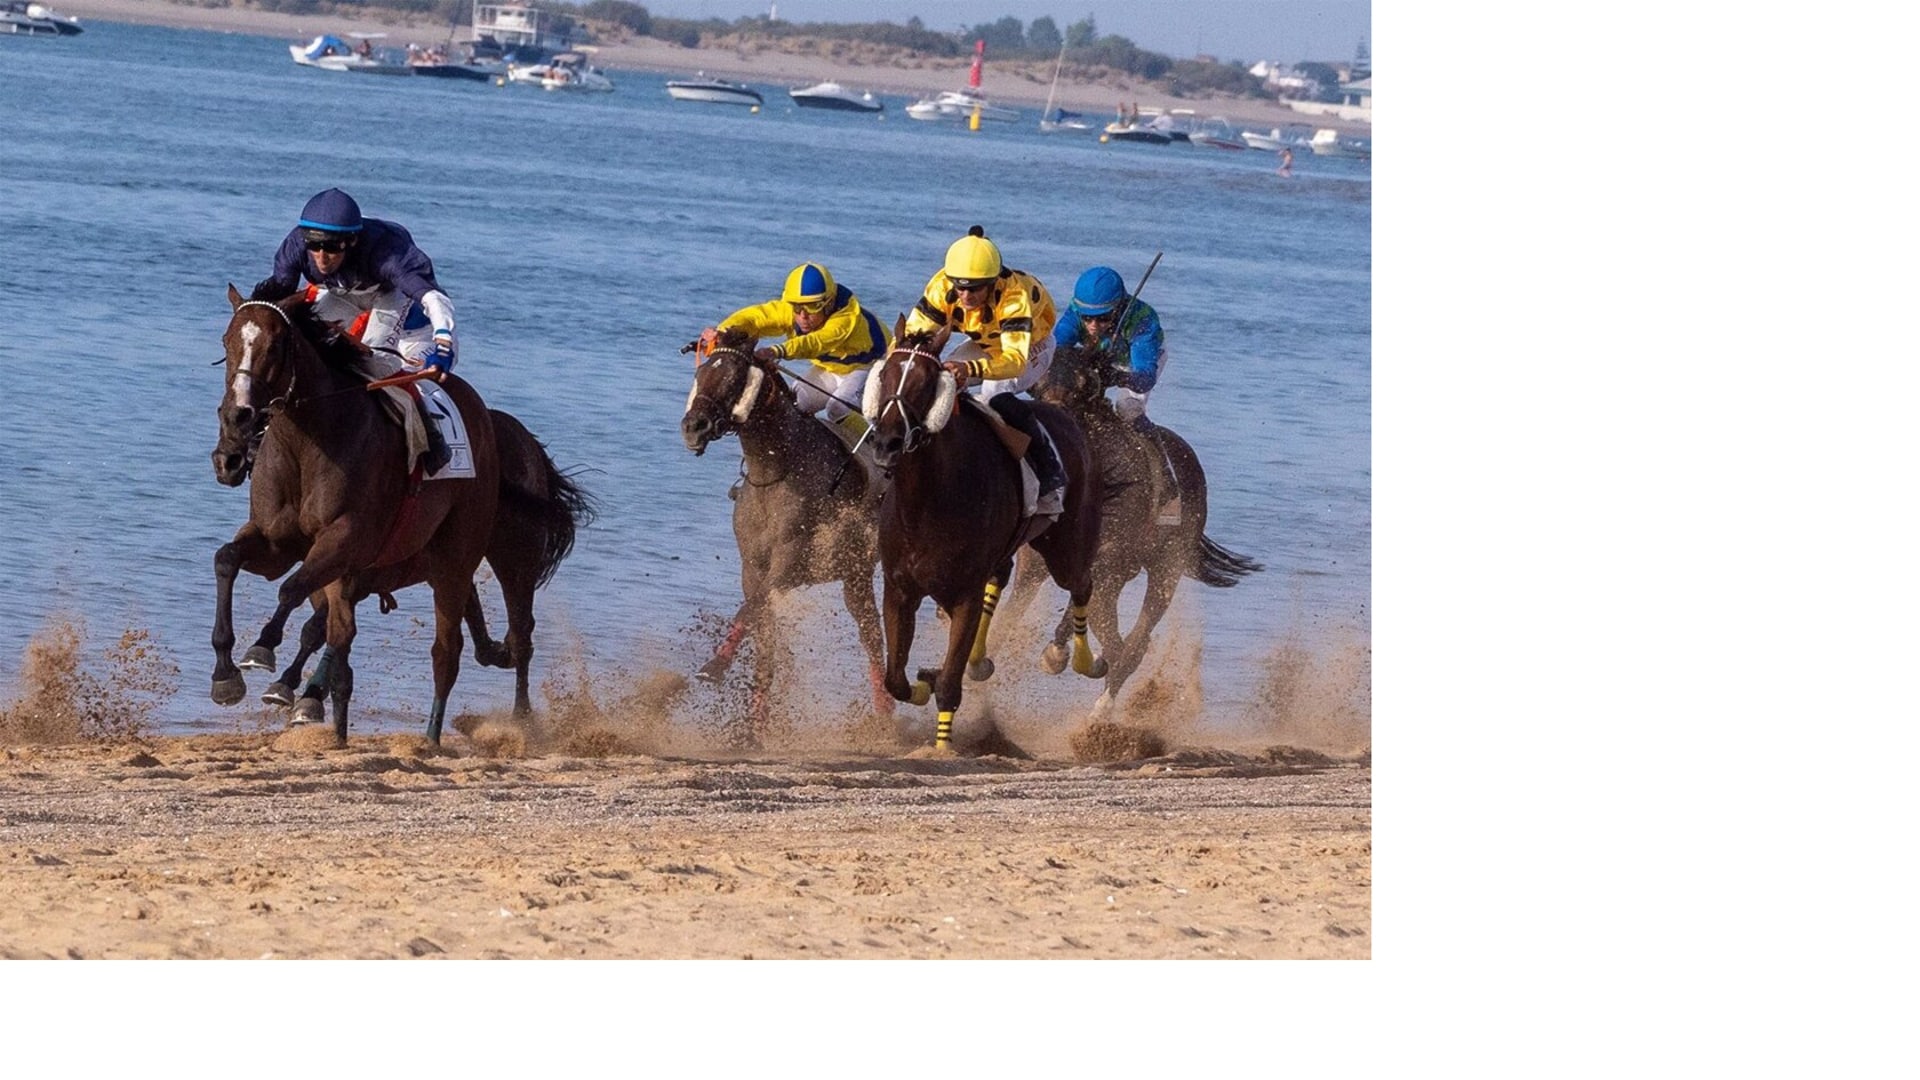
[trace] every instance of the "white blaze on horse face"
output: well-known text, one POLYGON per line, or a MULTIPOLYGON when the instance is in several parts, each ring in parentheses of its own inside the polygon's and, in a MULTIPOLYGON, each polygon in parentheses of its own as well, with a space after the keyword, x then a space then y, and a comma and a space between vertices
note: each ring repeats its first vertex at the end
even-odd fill
POLYGON ((231 388, 232 402, 236 407, 249 407, 251 400, 251 376, 255 354, 264 333, 259 326, 250 322, 241 328, 240 335, 243 351, 231 388))
POLYGON ((699 392, 698 372, 696 372, 694 383, 690 388, 685 409, 683 415, 690 414, 697 399, 699 392))
POLYGON ((744 423, 753 408, 765 377, 765 371, 756 365, 749 369, 746 385, 731 414, 736 423, 744 423))

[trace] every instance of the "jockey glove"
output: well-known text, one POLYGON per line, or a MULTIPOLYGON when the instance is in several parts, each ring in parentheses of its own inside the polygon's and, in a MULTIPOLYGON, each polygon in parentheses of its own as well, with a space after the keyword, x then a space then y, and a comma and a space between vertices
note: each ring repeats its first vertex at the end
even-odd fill
POLYGON ((436 330, 433 335, 434 347, 432 354, 426 360, 426 367, 442 371, 449 371, 455 360, 455 350, 451 332, 446 330, 436 330))

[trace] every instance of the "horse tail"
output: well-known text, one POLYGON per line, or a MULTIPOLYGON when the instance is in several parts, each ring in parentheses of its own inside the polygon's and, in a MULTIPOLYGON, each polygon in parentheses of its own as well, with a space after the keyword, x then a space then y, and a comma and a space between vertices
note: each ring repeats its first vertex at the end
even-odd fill
POLYGON ((517 444, 517 462, 502 469, 501 497, 504 510, 541 529, 541 549, 535 581, 537 589, 548 584, 561 562, 570 554, 580 528, 592 523, 597 515, 596 500, 571 477, 556 466, 542 442, 511 415, 494 409, 494 420, 503 448, 509 443, 517 444))
POLYGON ((1248 557, 1228 550, 1203 534, 1198 537, 1191 566, 1188 571, 1189 576, 1204 585, 1219 588, 1231 587, 1250 574, 1265 569, 1260 563, 1248 557))

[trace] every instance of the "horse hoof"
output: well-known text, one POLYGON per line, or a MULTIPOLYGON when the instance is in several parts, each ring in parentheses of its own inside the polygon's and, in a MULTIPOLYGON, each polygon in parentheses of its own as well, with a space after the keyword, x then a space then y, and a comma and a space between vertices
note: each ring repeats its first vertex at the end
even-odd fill
POLYGON ((285 684, 277 681, 268 686, 261 696, 262 703, 282 707, 289 707, 294 704, 295 698, 294 689, 285 684))
POLYGON ((244 676, 236 675, 228 679, 214 681, 211 690, 211 699, 215 704, 223 706, 236 704, 245 697, 246 689, 244 676))
POLYGON ((932 687, 927 681, 915 681, 910 688, 910 703, 916 706, 925 706, 932 697, 932 687))
POLYGON ((1092 659, 1083 672, 1076 665, 1076 671, 1088 678, 1095 679, 1102 679, 1107 675, 1109 668, 1108 662, 1102 657, 1092 659))
POLYGON ((976 682, 987 681, 994 675, 995 667, 991 658, 984 657, 977 661, 970 662, 968 666, 969 678, 976 682))
POLYGON ((238 665, 242 670, 248 670, 271 671, 276 670, 275 654, 272 649, 257 645, 248 649, 238 665))
POLYGON ((323 719, 323 708, 320 698, 304 697, 294 703, 290 720, 290 726, 321 723, 323 719))
POLYGON ((1058 643, 1048 645, 1043 651, 1041 659, 1041 666, 1046 673, 1056 675, 1065 670, 1067 662, 1067 656, 1065 651, 1058 643))
POLYGON ((476 662, 482 666, 504 669, 513 666, 509 651, 503 645, 490 642, 484 643, 476 642, 474 650, 476 662))

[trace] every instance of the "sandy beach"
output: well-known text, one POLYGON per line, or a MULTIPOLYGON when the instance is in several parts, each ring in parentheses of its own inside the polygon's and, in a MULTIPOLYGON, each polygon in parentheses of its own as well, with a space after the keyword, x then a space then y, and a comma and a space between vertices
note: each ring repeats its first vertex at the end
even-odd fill
MULTIPOLYGON (((608 69, 673 74, 704 73, 734 79, 799 87, 831 78, 859 91, 921 97, 966 85, 968 58, 887 62, 852 43, 829 44, 820 55, 802 55, 757 47, 688 49, 652 37, 598 45, 595 62, 608 69)), ((167 0, 73 0, 56 5, 60 12, 88 21, 140 23, 283 37, 290 42, 308 40, 321 33, 340 34, 350 30, 386 31, 401 43, 411 39, 426 43, 444 40, 448 28, 437 20, 360 18, 345 26, 339 17, 274 13, 245 8, 208 8, 167 0)), ((1076 80, 1070 66, 1060 80, 1056 104, 1098 118, 1110 118, 1122 101, 1145 108, 1191 108, 1202 117, 1220 115, 1250 129, 1263 130, 1298 122, 1364 133, 1370 125, 1299 112, 1279 103, 1240 98, 1175 98, 1123 81, 1101 83, 1076 80)), ((1052 63, 996 63, 990 56, 982 86, 994 100, 1035 108, 1045 106, 1052 78, 1052 63)))

